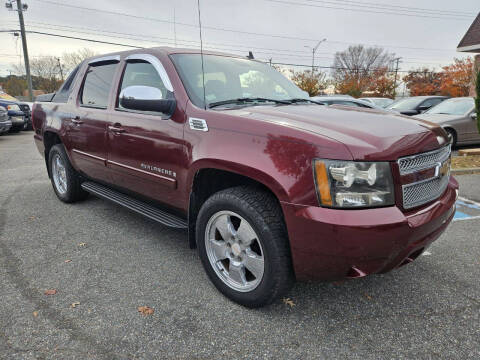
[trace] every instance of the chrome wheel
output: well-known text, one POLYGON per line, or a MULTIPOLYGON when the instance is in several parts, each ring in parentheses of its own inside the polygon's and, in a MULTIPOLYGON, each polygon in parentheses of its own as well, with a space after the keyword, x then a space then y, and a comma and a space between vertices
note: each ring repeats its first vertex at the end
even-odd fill
POLYGON ((67 192, 67 181, 65 165, 63 160, 57 152, 52 158, 52 174, 56 190, 62 195, 67 192))
POLYGON ((226 285, 235 290, 242 292, 248 292, 254 290, 260 283, 263 277, 264 271, 264 254, 260 240, 250 224, 246 220, 236 213, 229 211, 222 211, 214 214, 208 221, 205 231, 205 242, 206 252, 210 263, 216 274, 226 285))

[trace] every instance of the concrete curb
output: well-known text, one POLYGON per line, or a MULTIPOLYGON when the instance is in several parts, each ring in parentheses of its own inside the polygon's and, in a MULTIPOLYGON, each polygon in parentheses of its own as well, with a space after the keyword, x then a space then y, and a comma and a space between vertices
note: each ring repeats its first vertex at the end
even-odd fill
POLYGON ((463 168, 453 169, 452 168, 451 173, 455 175, 472 174, 475 174, 479 173, 480 175, 480 167, 475 167, 473 168, 463 168))

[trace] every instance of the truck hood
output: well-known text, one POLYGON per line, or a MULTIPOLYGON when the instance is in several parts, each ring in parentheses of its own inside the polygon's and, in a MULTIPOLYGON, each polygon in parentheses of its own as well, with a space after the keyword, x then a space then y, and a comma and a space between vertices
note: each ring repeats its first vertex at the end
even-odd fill
POLYGON ((344 106, 289 105, 287 106, 255 106, 229 111, 230 114, 275 123, 282 126, 291 127, 328 137, 344 144, 352 154, 353 159, 360 160, 395 160, 399 157, 434 149, 444 144, 448 141, 445 133, 435 124, 413 118, 377 110, 356 108, 344 106))

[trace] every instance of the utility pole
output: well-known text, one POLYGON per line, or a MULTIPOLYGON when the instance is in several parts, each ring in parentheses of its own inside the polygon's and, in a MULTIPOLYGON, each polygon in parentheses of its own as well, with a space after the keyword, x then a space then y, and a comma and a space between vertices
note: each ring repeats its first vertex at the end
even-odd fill
POLYGON ((399 68, 399 63, 401 58, 399 57, 392 60, 396 61, 395 72, 394 83, 393 96, 395 100, 396 94, 397 83, 397 79, 399 68))
MULTIPOLYGON (((33 91, 32 80, 31 76, 27 44, 25 29, 23 14, 28 8, 28 4, 22 4, 22 0, 16 0, 17 8, 16 10, 18 13, 21 33, 23 50, 26 73, 28 86, 29 98, 30 101, 33 102, 33 91)), ((15 0, 9 0, 5 5, 8 10, 13 11, 13 6, 11 2, 15 0)))
POLYGON ((63 68, 62 70, 61 62, 59 57, 57 57, 56 60, 57 60, 60 73, 62 82, 64 81, 63 68))
MULTIPOLYGON (((314 63, 315 53, 321 43, 325 42, 327 39, 325 38, 318 42, 316 46, 312 48, 312 76, 314 72, 314 63)), ((306 46, 304 47, 311 48, 310 46, 306 46)))

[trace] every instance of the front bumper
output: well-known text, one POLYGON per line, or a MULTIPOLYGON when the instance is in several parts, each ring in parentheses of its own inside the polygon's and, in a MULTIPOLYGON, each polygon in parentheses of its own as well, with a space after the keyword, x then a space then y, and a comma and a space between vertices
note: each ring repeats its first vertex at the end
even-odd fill
POLYGON ((10 119, 11 122, 13 127, 17 127, 24 126, 25 122, 25 121, 24 117, 15 116, 11 116, 10 119))
POLYGON ((9 131, 12 125, 12 122, 9 120, 5 121, 0 122, 0 133, 7 132, 9 131))
POLYGON ((426 206, 405 213, 395 206, 391 207, 357 210, 341 210, 282 203, 288 230, 295 273, 298 280, 334 280, 359 277, 374 273, 380 273, 388 271, 412 261, 426 248, 442 234, 454 216, 458 185, 457 181, 451 177, 447 188, 440 198, 426 206))

